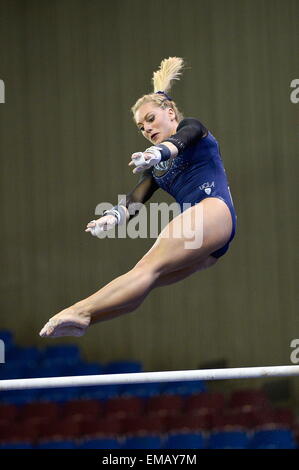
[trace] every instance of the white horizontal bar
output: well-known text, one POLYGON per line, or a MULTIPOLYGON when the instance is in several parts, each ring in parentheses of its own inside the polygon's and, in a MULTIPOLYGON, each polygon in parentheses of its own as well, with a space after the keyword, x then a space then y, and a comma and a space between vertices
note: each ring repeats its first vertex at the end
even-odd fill
POLYGON ((89 386, 119 384, 145 383, 160 382, 167 382, 201 380, 215 380, 238 379, 278 376, 295 376, 299 375, 299 365, 281 366, 257 367, 212 369, 154 372, 117 374, 78 376, 57 377, 43 378, 33 378, 4 380, 0 380, 0 390, 14 390, 61 387, 89 386))

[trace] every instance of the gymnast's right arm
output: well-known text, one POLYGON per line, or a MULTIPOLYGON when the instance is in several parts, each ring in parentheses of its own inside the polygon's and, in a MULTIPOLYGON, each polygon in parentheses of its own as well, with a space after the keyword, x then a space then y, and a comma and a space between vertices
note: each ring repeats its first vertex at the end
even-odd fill
POLYGON ((112 229, 115 225, 124 223, 138 214, 140 209, 144 203, 150 199, 153 194, 159 187, 153 178, 151 169, 143 171, 137 184, 131 192, 127 194, 125 198, 116 206, 109 210, 103 212, 103 216, 96 220, 94 220, 87 224, 86 232, 91 232, 91 235, 98 236, 100 232, 112 229))

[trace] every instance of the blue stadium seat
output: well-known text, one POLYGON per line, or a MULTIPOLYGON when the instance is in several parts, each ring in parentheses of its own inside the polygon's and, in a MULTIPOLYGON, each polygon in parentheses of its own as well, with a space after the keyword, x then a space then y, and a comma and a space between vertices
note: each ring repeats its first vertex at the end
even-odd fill
POLYGON ((76 399, 78 396, 78 387, 59 387, 57 388, 50 388, 44 389, 40 391, 39 400, 42 401, 53 401, 61 403, 63 403, 70 400, 76 399))
POLYGON ((254 449, 292 449, 296 448, 294 436, 291 430, 281 429, 277 429, 273 430, 265 430, 256 432, 252 437, 249 444, 249 448, 254 449))
POLYGON ((45 442, 34 447, 34 449, 76 449, 77 447, 77 445, 72 441, 68 440, 66 441, 53 441, 45 442))
POLYGON ((225 432, 216 432, 211 434, 208 440, 207 447, 209 449, 244 449, 248 448, 248 444, 249 440, 246 432, 238 431, 234 431, 232 432, 229 431, 225 432))
POLYGON ((69 375, 70 366, 63 364, 41 364, 40 366, 35 368, 32 372, 32 377, 37 377, 41 378, 48 377, 59 377, 69 375))
POLYGON ((22 365, 16 364, 6 363, 1 365, 0 370, 0 379, 6 380, 13 379, 22 378, 26 377, 28 368, 23 363, 22 365))
POLYGON ((101 439, 97 439, 87 440, 82 443, 79 447, 81 449, 108 449, 106 450, 115 449, 120 449, 121 447, 119 441, 116 439, 108 438, 105 438, 101 439))
POLYGON ((169 436, 165 442, 163 446, 166 449, 201 449, 205 448, 205 439, 203 434, 199 433, 181 433, 179 434, 174 434, 169 436))
POLYGON ((79 363, 81 364, 74 365, 70 367, 71 376, 72 375, 78 376, 87 375, 101 375, 105 373, 105 371, 104 366, 98 363, 79 363))
POLYGON ((32 449, 32 445, 28 443, 20 442, 16 442, 12 443, 0 444, 0 450, 5 449, 15 450, 16 449, 32 449))
POLYGON ((10 404, 21 405, 33 402, 33 401, 38 400, 39 396, 39 390, 8 390, 0 393, 0 402, 10 404))
POLYGON ((140 362, 136 361, 116 361, 108 363, 105 367, 105 374, 111 374, 130 373, 137 373, 142 371, 142 365, 140 362))
POLYGON ((45 349, 41 353, 41 360, 42 364, 47 365, 62 364, 69 365, 79 363, 81 362, 81 355, 79 347, 76 345, 66 344, 64 345, 60 345, 50 346, 45 349))
POLYGON ((40 355, 40 351, 35 347, 15 347, 9 351, 7 355, 7 361, 12 362, 12 361, 16 364, 18 364, 37 365, 39 361, 40 355))
POLYGON ((206 386, 204 382, 202 381, 182 381, 178 382, 173 382, 165 383, 163 387, 162 388, 162 392, 160 393, 171 394, 182 395, 186 396, 198 393, 205 392, 206 390, 206 386))
POLYGON ((84 399, 91 399, 106 400, 120 395, 120 386, 118 385, 105 385, 101 386, 92 386, 80 387, 80 397, 84 399))
POLYGON ((122 385, 121 388, 121 395, 128 396, 134 396, 142 398, 150 398, 148 397, 159 395, 161 392, 161 384, 159 383, 141 383, 137 384, 132 384, 122 385))
POLYGON ((127 438, 124 442, 122 446, 123 449, 161 449, 162 445, 162 441, 160 436, 145 436, 141 437, 135 437, 127 438))

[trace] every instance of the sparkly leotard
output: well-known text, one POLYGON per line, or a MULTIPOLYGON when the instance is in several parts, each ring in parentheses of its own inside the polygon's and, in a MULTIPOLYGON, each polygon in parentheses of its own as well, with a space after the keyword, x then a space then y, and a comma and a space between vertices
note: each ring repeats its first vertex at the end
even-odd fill
POLYGON ((179 151, 178 155, 161 162, 145 172, 135 190, 127 196, 127 204, 133 202, 144 202, 150 198, 154 191, 160 187, 174 197, 182 211, 206 198, 217 197, 226 203, 231 213, 233 226, 229 241, 222 247, 210 255, 219 258, 228 250, 229 244, 235 235, 236 225, 236 215, 228 184, 227 177, 223 164, 218 143, 214 136, 198 121, 192 118, 185 118, 179 125, 175 135, 166 140, 176 145, 179 151))

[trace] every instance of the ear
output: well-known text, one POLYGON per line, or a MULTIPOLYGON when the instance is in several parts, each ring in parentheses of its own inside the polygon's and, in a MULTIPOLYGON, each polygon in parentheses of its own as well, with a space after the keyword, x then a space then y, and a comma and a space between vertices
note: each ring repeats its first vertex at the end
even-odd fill
POLYGON ((175 113, 173 109, 172 108, 168 108, 168 114, 169 118, 173 119, 174 117, 175 119, 175 113))

